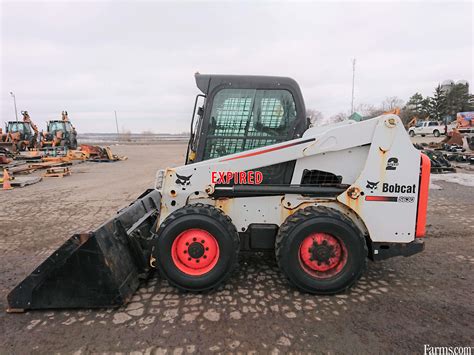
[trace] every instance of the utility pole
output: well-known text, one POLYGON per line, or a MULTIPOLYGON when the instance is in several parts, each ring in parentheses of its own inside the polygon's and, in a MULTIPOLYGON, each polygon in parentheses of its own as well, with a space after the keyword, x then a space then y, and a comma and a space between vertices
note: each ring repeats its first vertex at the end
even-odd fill
POLYGON ((118 124, 117 113, 115 109, 114 111, 115 117, 116 128, 117 132, 117 137, 119 141, 120 139, 118 124))
POLYGON ((352 90, 351 107, 351 116, 354 112, 354 95, 355 77, 355 72, 356 58, 353 58, 352 61, 352 69, 353 73, 352 80, 352 90))
POLYGON ((18 121, 18 117, 17 110, 16 99, 15 94, 11 91, 10 90, 10 94, 13 98, 15 111, 16 119, 17 123, 18 121))

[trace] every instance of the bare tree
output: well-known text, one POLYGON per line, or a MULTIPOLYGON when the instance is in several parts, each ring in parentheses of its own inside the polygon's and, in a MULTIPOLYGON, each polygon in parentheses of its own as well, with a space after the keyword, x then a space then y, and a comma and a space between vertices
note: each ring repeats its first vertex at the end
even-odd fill
POLYGON ((341 122, 348 119, 348 115, 345 113, 341 112, 339 113, 334 115, 330 117, 329 116, 328 123, 334 123, 341 122))
POLYGON ((322 113, 319 111, 315 109, 307 109, 306 112, 306 116, 309 118, 311 126, 317 126, 321 124, 324 118, 322 113))
POLYGON ((394 110, 398 108, 400 108, 401 109, 404 105, 404 101, 396 96, 392 96, 390 97, 386 97, 384 101, 383 100, 381 109, 385 112, 394 110))
POLYGON ((361 103, 363 104, 360 104, 356 107, 355 112, 357 112, 363 116, 366 117, 375 117, 383 113, 384 111, 380 108, 378 108, 371 104, 367 104, 361 103))
POLYGON ((131 131, 123 126, 122 127, 122 132, 120 134, 120 140, 126 141, 130 142, 131 140, 131 131))

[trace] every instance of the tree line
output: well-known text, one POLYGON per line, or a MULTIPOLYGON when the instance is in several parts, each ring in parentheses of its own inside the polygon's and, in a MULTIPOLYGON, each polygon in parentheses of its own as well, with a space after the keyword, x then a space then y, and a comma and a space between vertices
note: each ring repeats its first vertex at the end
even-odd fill
POLYGON ((455 119, 458 112, 474 111, 474 95, 469 94, 468 85, 466 84, 459 83, 453 85, 446 89, 439 85, 436 87, 432 96, 423 97, 420 93, 416 93, 410 97, 405 106, 403 112, 407 118, 416 116, 417 118, 424 119, 428 119, 440 121, 447 123, 455 119))
MULTIPOLYGON (((363 103, 356 106, 355 111, 365 117, 375 117, 385 112, 400 108, 400 116, 405 125, 415 117, 422 120, 429 119, 448 123, 455 120, 457 112, 474 111, 474 95, 469 93, 469 89, 467 84, 459 83, 446 87, 439 85, 434 89, 432 96, 423 97, 418 91, 410 97, 406 103, 401 99, 396 96, 388 97, 378 105, 369 104, 363 103)), ((319 111, 312 109, 307 110, 308 117, 316 124, 342 121, 350 116, 350 112, 346 113, 341 112, 325 119, 319 111)))

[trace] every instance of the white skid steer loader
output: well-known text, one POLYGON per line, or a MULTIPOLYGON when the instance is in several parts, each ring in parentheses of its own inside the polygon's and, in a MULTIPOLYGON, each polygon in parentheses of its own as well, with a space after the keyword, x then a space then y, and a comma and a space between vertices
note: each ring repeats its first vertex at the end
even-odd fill
POLYGON ((401 121, 396 115, 388 114, 360 122, 349 121, 320 127, 308 127, 302 95, 295 80, 279 77, 205 75, 196 74, 197 85, 203 93, 197 96, 191 126, 192 131, 185 166, 163 170, 157 173, 155 189, 149 190, 94 232, 73 236, 8 295, 10 310, 119 306, 129 299, 138 286, 140 276, 145 278, 154 267, 173 285, 183 290, 199 292, 216 288, 229 278, 237 265, 239 250, 274 251, 279 267, 292 285, 306 293, 331 294, 342 292, 352 286, 363 273, 368 259, 379 260, 394 256, 407 256, 423 251, 428 197, 430 160, 414 148, 401 121), (204 103, 198 108, 200 98, 204 103))

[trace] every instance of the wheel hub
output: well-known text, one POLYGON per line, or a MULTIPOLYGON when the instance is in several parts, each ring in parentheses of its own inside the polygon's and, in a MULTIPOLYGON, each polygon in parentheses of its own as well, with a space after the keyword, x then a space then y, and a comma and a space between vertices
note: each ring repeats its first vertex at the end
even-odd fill
POLYGON ((306 237, 301 243, 299 252, 300 262, 304 270, 312 276, 319 278, 327 278, 333 276, 342 270, 347 261, 347 253, 343 242, 335 236, 325 233, 313 233, 306 237))
POLYGON ((188 251, 188 253, 191 258, 199 259, 200 258, 204 255, 205 250, 204 245, 198 242, 194 242, 189 246, 188 251))
POLYGON ((196 276, 202 275, 210 271, 216 265, 219 258, 219 246, 214 236, 205 230, 194 228, 186 230, 177 236, 173 243, 171 248, 172 258, 175 265, 179 270, 189 275, 196 276))
POLYGON ((326 240, 323 240, 321 244, 317 244, 319 243, 317 241, 313 241, 313 245, 309 248, 308 252, 311 254, 310 261, 314 261, 318 263, 319 266, 322 263, 326 263, 328 266, 330 263, 330 259, 335 257, 334 247, 328 244, 326 240))

